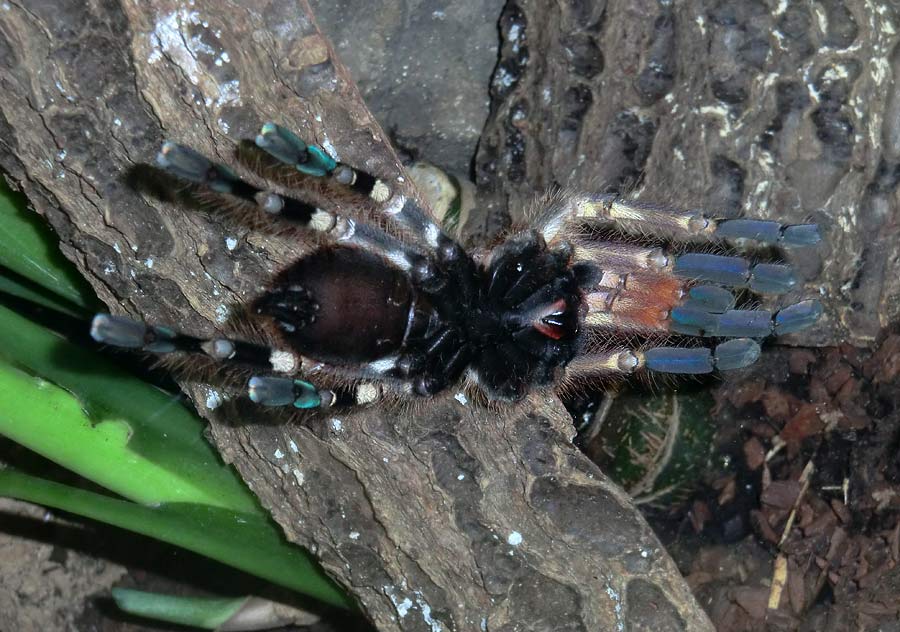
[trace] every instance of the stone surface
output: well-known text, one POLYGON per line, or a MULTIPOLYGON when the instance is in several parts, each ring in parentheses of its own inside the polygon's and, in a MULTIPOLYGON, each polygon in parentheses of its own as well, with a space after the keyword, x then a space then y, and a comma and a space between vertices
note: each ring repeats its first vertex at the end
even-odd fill
POLYGON ((417 157, 463 175, 469 172, 489 107, 488 85, 497 57, 497 22, 504 3, 500 0, 390 0, 378 3, 376 12, 370 0, 347 0, 342 2, 312 0, 310 4, 324 33, 328 35, 379 123, 400 147, 415 150, 417 157))

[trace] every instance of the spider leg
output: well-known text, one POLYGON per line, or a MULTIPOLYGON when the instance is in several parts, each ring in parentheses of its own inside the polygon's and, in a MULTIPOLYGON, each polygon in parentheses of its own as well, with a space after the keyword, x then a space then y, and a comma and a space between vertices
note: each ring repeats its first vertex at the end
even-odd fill
POLYGON ((611 338, 632 335, 663 337, 680 335, 734 339, 718 343, 713 349, 659 346, 639 351, 610 347, 577 359, 569 365, 573 376, 598 374, 625 375, 642 369, 656 372, 698 374, 742 368, 756 361, 760 347, 753 339, 796 332, 813 325, 822 314, 822 306, 817 300, 804 300, 779 309, 736 309, 737 299, 728 286, 777 295, 790 291, 797 284, 790 266, 775 264, 753 264, 741 257, 698 254, 672 255, 659 248, 649 248, 631 244, 593 242, 575 245, 575 259, 579 265, 594 266, 600 271, 592 277, 586 276, 583 286, 589 341, 607 341, 611 338))
POLYGON ((624 272, 643 272, 675 276, 687 280, 702 281, 739 288, 746 287, 756 292, 775 294, 786 293, 796 286, 797 280, 792 268, 787 264, 753 263, 742 257, 697 253, 673 254, 662 248, 625 243, 597 241, 575 243, 574 262, 594 264, 603 270, 614 270, 624 272))
MULTIPOLYGON (((407 244, 377 228, 331 212, 299 200, 257 187, 243 180, 229 168, 213 162, 192 149, 172 142, 165 142, 157 158, 157 164, 166 171, 184 180, 207 187, 216 193, 234 196, 242 201, 257 206, 271 215, 316 232, 332 240, 337 244, 357 246, 381 255, 402 270, 410 274, 424 288, 434 291, 441 289, 444 281, 439 271, 431 260, 407 244)), ((308 161, 321 162, 320 157, 308 161)))
MULTIPOLYGON (((265 376, 253 376, 249 379, 247 388, 248 396, 254 403, 269 407, 293 407, 302 409, 319 407, 325 408, 334 404, 336 397, 333 391, 317 389, 309 382, 292 378, 265 376)), ((370 382, 364 382, 357 385, 353 394, 356 405, 366 405, 381 399, 382 393, 378 385, 370 382)))
POLYGON ((648 234, 682 240, 701 238, 708 240, 744 240, 787 247, 798 247, 814 245, 822 241, 816 224, 784 225, 775 221, 751 219, 720 219, 696 210, 685 210, 638 201, 626 200, 614 194, 595 194, 569 197, 550 207, 539 220, 538 229, 547 241, 551 242, 566 231, 567 226, 574 222, 584 222, 610 225, 627 234, 642 236, 648 234))
MULTIPOLYGON (((272 349, 266 346, 224 338, 203 339, 177 332, 167 327, 152 326, 128 318, 106 314, 98 314, 93 319, 90 332, 95 341, 113 346, 146 351, 157 354, 176 352, 200 353, 219 361, 247 365, 281 373, 293 373, 300 370, 304 359, 291 352, 272 349)), ((335 395, 331 390, 320 390, 310 383, 299 379, 255 376, 249 380, 248 393, 253 402, 269 406, 282 406, 289 405, 303 409, 329 406, 334 403, 335 395)))
POLYGON ((308 144, 288 130, 273 123, 265 123, 255 141, 257 146, 279 161, 308 175, 333 178, 336 182, 371 198, 376 205, 377 212, 403 230, 412 238, 437 251, 445 259, 457 258, 459 247, 453 239, 446 234, 428 212, 411 199, 394 189, 389 184, 373 175, 336 161, 329 156, 318 146, 308 144))
POLYGON ((736 297, 728 290, 719 286, 703 284, 696 285, 673 276, 633 273, 604 273, 599 281, 584 294, 588 311, 584 322, 590 327, 636 333, 679 334, 706 337, 761 337, 793 333, 813 325, 821 315, 822 307, 818 300, 811 299, 789 305, 778 310, 756 309, 735 309, 736 297))
POLYGON ((624 377, 642 370, 664 373, 694 375, 744 368, 754 363, 760 355, 760 348, 757 342, 749 338, 735 338, 717 344, 713 349, 702 347, 689 348, 672 346, 651 347, 645 350, 635 350, 622 346, 577 357, 567 366, 567 371, 573 378, 594 377, 624 377))

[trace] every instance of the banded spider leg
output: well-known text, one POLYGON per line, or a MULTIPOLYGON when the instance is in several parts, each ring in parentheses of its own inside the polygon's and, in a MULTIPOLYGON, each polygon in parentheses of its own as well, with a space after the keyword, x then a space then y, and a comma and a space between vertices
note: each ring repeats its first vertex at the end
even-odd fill
MULTIPOLYGON (((99 313, 93 319, 90 332, 94 340, 108 345, 160 354, 177 352, 190 353, 201 353, 214 360, 239 364, 283 374, 293 374, 300 371, 303 363, 313 363, 309 359, 298 357, 293 352, 271 349, 261 345, 225 338, 204 339, 176 332, 168 327, 151 326, 128 318, 99 313)), ((331 406, 336 395, 331 391, 317 389, 310 383, 302 380, 273 377, 262 378, 255 376, 248 382, 248 394, 252 401, 265 405, 274 406, 292 405, 301 409, 331 406)))
POLYGON ((821 240, 816 224, 783 225, 776 221, 748 219, 718 219, 698 211, 682 210, 622 199, 610 194, 572 196, 550 207, 538 221, 538 229, 549 243, 565 239, 575 244, 574 263, 595 268, 596 280, 585 296, 587 311, 584 322, 589 331, 588 353, 574 359, 568 367, 570 377, 616 377, 642 370, 664 373, 701 374, 746 367, 759 357, 759 339, 798 331, 815 323, 823 311, 820 302, 808 299, 776 310, 738 308, 734 290, 747 290, 755 294, 775 296, 790 292, 799 283, 790 265, 775 263, 755 263, 741 256, 691 252, 679 253, 662 247, 641 245, 634 237, 661 237, 688 244, 692 242, 721 243, 747 242, 791 248, 815 245, 821 240), (712 347, 655 346, 657 341, 676 335, 718 339, 712 347), (607 227, 632 241, 592 239, 578 234, 580 224, 595 227, 607 227), (632 347, 624 341, 644 337, 647 344, 632 347))

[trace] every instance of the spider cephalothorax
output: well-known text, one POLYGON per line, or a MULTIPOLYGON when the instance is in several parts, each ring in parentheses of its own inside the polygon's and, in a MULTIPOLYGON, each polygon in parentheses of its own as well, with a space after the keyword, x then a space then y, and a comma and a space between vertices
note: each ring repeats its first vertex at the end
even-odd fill
POLYGON ((470 255, 442 229, 424 208, 377 178, 332 160, 322 149, 305 143, 285 129, 271 123, 264 126, 255 143, 280 164, 370 198, 360 212, 379 215, 387 230, 248 182, 188 148, 166 142, 157 161, 162 168, 250 211, 324 236, 325 241, 284 269, 248 310, 270 334, 263 345, 224 338, 205 340, 103 314, 94 320, 93 337, 105 343, 163 353, 175 351, 203 353, 215 359, 248 365, 286 377, 254 376, 248 382, 249 397, 260 404, 306 408, 330 405, 337 399, 333 390, 312 384, 325 381, 331 388, 355 388, 358 402, 370 401, 382 390, 431 396, 464 379, 493 400, 517 400, 533 387, 560 383, 566 378, 602 379, 646 371, 693 374, 741 368, 757 360, 760 338, 799 330, 815 323, 822 310, 818 302, 807 300, 778 309, 741 309, 737 297, 749 293, 779 297, 798 284, 790 265, 752 261, 736 255, 683 252, 658 245, 670 241, 748 242, 787 247, 809 246, 820 241, 814 224, 786 225, 767 220, 714 218, 697 211, 685 211, 625 200, 611 194, 576 194, 552 198, 545 211, 493 248, 470 255), (710 346, 676 344, 683 336, 710 340, 710 346))

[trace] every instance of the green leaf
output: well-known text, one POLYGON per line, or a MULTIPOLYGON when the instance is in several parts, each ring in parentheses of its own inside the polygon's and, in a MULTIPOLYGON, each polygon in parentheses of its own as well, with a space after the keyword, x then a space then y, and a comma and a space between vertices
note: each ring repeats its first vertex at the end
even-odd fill
POLYGON ((6 269, 0 268, 0 295, 5 294, 11 295, 75 318, 86 319, 90 312, 71 303, 65 299, 45 288, 25 278, 6 269))
MULTIPOLYGON (((86 478, 130 499, 145 504, 158 504, 164 502, 193 502, 232 508, 236 505, 247 512, 256 508, 251 502, 244 502, 243 496, 229 493, 231 486, 218 484, 214 477, 204 476, 193 463, 188 466, 156 461, 152 454, 163 446, 164 440, 149 453, 133 449, 133 441, 141 430, 124 418, 107 418, 96 422, 85 414, 81 404, 72 394, 40 378, 26 374, 5 363, 0 363, 0 433, 86 478)), ((218 471, 220 466, 213 464, 218 471)))
POLYGON ((6 363, 0 374, 0 432, 34 451, 134 501, 152 504, 169 501, 199 502, 242 511, 257 511, 258 503, 230 467, 225 466, 203 436, 203 422, 180 403, 179 398, 140 381, 95 352, 77 346, 0 305, 0 360, 6 363), (10 365, 26 370, 30 375, 17 374, 10 365), (51 384, 30 376, 40 376, 51 384))
POLYGON ((112 588, 112 595, 118 607, 129 614, 190 626, 214 630, 230 619, 247 601, 248 597, 230 598, 211 598, 175 596, 121 588, 112 588))
POLYGON ((231 632, 282 628, 289 626, 305 627, 317 623, 321 618, 318 614, 279 602, 272 601, 261 597, 247 596, 231 598, 200 597, 160 594, 122 588, 113 588, 112 594, 117 606, 128 613, 153 619, 208 629, 231 632))
MULTIPOLYGON (((288 543, 230 467, 225 466, 202 435, 204 424, 175 397, 132 377, 100 354, 82 349, 0 305, 0 432, 41 454, 128 498, 158 506, 151 508, 8 471, 0 471, 0 494, 40 503, 96 519, 184 547, 328 603, 348 608, 351 602, 325 575, 301 548, 288 543)), ((0 291, 79 317, 98 308, 92 290, 59 251, 56 237, 39 216, 28 211, 23 197, 12 192, 0 181, 0 263, 13 273, 0 273, 0 291)))
POLYGON ((0 264, 60 296, 77 306, 87 309, 96 309, 97 301, 89 285, 77 272, 72 263, 61 254, 57 236, 40 216, 28 210, 24 196, 10 190, 4 181, 0 180, 0 264))
POLYGON ((195 504, 172 503, 150 508, 12 471, 0 471, 0 494, 70 512, 152 537, 185 548, 332 605, 348 608, 352 606, 348 597, 324 575, 315 562, 299 547, 285 541, 278 527, 262 516, 195 504))

